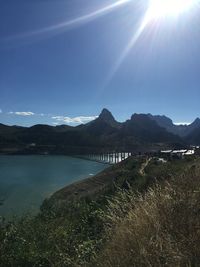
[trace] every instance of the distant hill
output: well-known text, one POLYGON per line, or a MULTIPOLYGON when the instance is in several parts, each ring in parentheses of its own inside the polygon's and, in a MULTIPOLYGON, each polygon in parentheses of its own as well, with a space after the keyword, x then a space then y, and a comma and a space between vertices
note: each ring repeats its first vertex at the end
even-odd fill
POLYGON ((131 118, 123 123, 117 122, 109 110, 103 109, 98 118, 88 123, 74 127, 66 125, 55 126, 45 125, 37 125, 30 127, 7 126, 0 123, 0 153, 41 154, 39 153, 60 154, 74 154, 97 153, 105 151, 121 150, 141 152, 163 149, 184 147, 191 142, 197 144, 199 139, 200 119, 196 119, 192 124, 178 126, 173 124, 172 120, 164 116, 154 116, 150 114, 133 114, 131 118))
POLYGON ((198 118, 195 119, 195 121, 188 125, 177 125, 173 124, 172 120, 169 118, 165 116, 162 116, 158 115, 154 116, 150 114, 147 115, 153 120, 156 121, 159 126, 164 127, 167 131, 180 136, 181 137, 185 137, 192 133, 194 131, 199 129, 200 127, 200 119, 198 118))
POLYGON ((25 128, 26 127, 14 126, 8 126, 0 123, 0 132, 1 136, 2 134, 6 135, 8 134, 12 134, 21 130, 25 128))

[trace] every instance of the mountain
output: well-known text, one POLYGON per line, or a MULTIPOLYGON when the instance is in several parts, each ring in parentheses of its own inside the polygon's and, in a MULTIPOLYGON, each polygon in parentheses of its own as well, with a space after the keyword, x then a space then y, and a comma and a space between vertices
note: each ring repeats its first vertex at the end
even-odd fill
POLYGON ((193 132, 194 130, 198 129, 199 131, 200 127, 200 118, 196 118, 196 120, 188 126, 190 130, 189 129, 189 134, 193 132))
POLYGON ((124 125, 126 133, 127 135, 129 131, 129 133, 139 140, 153 143, 168 142, 181 142, 181 139, 177 136, 173 134, 168 132, 165 128, 160 126, 146 114, 133 114, 130 121, 129 119, 124 125))
POLYGON ((180 136, 184 138, 189 135, 194 131, 199 128, 200 128, 200 119, 198 118, 192 123, 188 125, 177 125, 173 124, 173 121, 169 118, 165 116, 162 116, 158 115, 154 116, 150 114, 147 115, 153 120, 156 121, 157 124, 162 127, 166 129, 167 131, 180 136))
MULTIPOLYGON (((133 114, 130 119, 122 123, 117 122, 110 111, 106 109, 103 109, 99 116, 94 120, 86 124, 74 127, 65 125, 58 126, 40 125, 35 125, 31 127, 23 127, 0 125, 0 153, 7 153, 34 154, 44 153, 59 154, 74 154, 97 153, 105 151, 121 150, 132 151, 144 151, 155 150, 166 148, 177 148, 185 146, 182 138, 174 133, 170 132, 170 125, 173 125, 172 121, 166 117, 162 116, 153 116, 149 114, 133 114), (168 123, 168 128, 165 127, 168 123)), ((197 120, 191 127, 196 128, 199 122, 197 120)))
POLYGON ((82 130, 83 130, 90 134, 98 136, 103 135, 103 136, 112 134, 118 130, 121 126, 121 123, 117 122, 110 111, 104 108, 98 117, 98 118, 82 126, 82 130))
POLYGON ((83 126, 82 125, 82 130, 89 136, 91 140, 95 138, 96 140, 96 144, 101 148, 105 149, 128 150, 140 151, 149 150, 157 147, 163 144, 163 146, 172 144, 183 143, 180 137, 174 135, 168 132, 163 128, 158 125, 154 120, 150 119, 147 115, 143 114, 134 114, 130 119, 123 123, 117 122, 109 110, 103 109, 103 110, 97 119, 83 126))
POLYGON ((114 127, 118 125, 119 124, 115 119, 110 111, 104 108, 97 119, 95 120, 98 121, 103 121, 110 125, 114 127))
POLYGON ((133 114, 130 120, 128 120, 124 123, 119 131, 120 133, 118 141, 124 145, 124 148, 129 148, 134 151, 146 151, 157 150, 167 148, 165 149, 172 148, 177 148, 182 147, 184 143, 180 137, 168 132, 167 130, 161 127, 153 120, 149 116, 145 114, 133 114))
POLYGON ((195 129, 185 138, 186 140, 186 141, 192 145, 194 145, 199 146, 200 144, 200 127, 195 129))

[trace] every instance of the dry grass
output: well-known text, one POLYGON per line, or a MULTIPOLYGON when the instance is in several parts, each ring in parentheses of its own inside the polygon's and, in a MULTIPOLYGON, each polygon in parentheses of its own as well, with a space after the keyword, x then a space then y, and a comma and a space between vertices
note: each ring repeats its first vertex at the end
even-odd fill
POLYGON ((108 241, 102 253, 97 259, 95 266, 112 267, 127 267, 168 266, 172 267, 185 266, 200 266, 200 169, 194 166, 184 172, 183 176, 174 177, 169 181, 162 184, 158 184, 149 190, 144 196, 130 192, 121 192, 109 205, 109 211, 106 216, 108 241))

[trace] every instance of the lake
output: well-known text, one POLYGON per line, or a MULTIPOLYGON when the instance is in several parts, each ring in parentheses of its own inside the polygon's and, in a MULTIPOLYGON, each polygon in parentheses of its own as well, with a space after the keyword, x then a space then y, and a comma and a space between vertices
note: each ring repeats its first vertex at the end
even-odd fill
POLYGON ((25 213, 30 212, 34 214, 38 212, 42 201, 56 191, 69 184, 87 177, 92 176, 106 168, 108 165, 91 161, 65 156, 0 156, 0 216, 9 217, 15 215, 21 215, 25 213))

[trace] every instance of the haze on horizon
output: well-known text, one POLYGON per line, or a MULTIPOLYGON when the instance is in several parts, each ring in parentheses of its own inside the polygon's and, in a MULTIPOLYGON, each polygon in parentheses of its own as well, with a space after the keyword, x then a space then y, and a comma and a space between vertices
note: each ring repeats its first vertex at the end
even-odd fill
POLYGON ((195 4, 182 13, 168 16, 166 12, 154 10, 149 11, 149 0, 136 1, 132 0, 104 0, 100 1, 96 0, 69 0, 45 2, 37 1, 19 2, 9 1, 0 3, 0 123, 23 125, 31 125, 39 123, 54 124, 70 124, 74 125, 87 122, 97 117, 103 107, 108 108, 114 115, 117 120, 123 121, 129 118, 133 112, 140 113, 164 114, 177 123, 183 122, 189 123, 199 116, 200 82, 199 70, 200 66, 200 34, 198 26, 200 22, 200 0, 192 0, 195 4))

